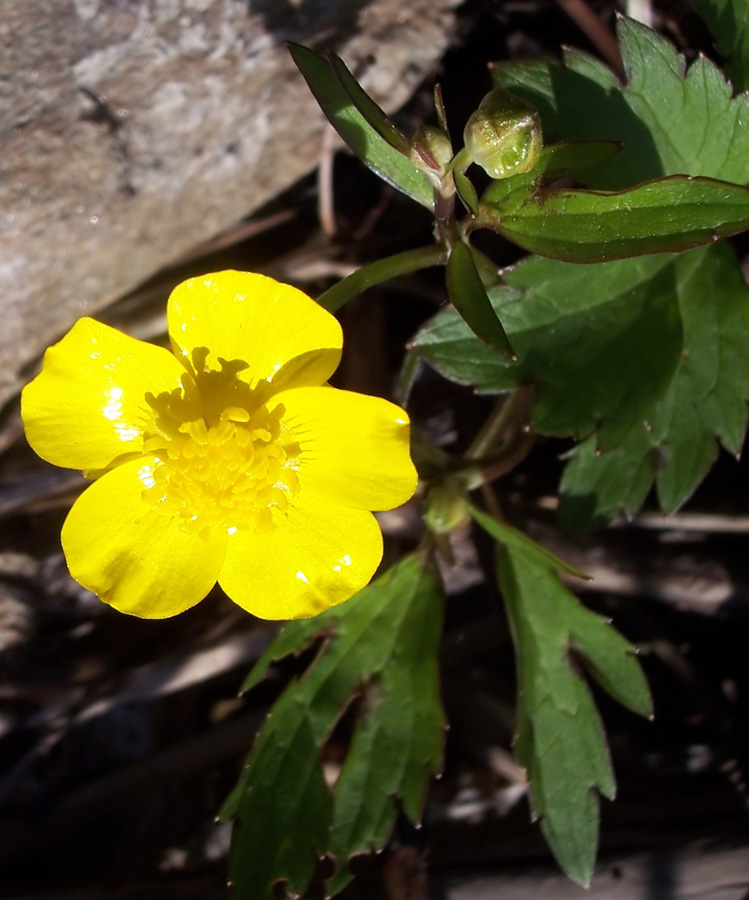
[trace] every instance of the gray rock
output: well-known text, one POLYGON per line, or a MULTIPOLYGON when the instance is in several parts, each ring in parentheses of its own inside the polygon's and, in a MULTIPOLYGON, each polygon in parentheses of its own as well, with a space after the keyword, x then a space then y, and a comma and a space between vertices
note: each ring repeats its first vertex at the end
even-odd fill
POLYGON ((387 109, 398 107, 445 50, 457 0, 139 0, 4 0, 0 28, 0 355, 0 405, 18 388, 19 374, 80 315, 93 313, 176 257, 239 220, 311 169, 318 159, 324 119, 283 45, 288 40, 337 50, 387 109))

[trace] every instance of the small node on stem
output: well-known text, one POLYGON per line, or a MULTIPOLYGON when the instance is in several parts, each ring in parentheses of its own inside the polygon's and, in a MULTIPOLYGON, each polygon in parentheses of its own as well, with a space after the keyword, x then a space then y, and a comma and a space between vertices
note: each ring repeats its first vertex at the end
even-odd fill
POLYGON ((443 173, 449 165, 453 156, 453 149, 448 135, 440 128, 429 125, 422 125, 416 132, 411 141, 410 158, 413 163, 421 168, 425 165, 431 170, 443 173))

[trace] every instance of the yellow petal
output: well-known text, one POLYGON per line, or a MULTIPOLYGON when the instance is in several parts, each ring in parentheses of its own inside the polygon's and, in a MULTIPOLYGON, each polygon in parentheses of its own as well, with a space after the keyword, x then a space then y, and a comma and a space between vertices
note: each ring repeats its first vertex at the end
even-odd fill
POLYGON ((226 562, 219 576, 219 584, 234 601, 255 615, 267 619, 287 619, 311 617, 347 599, 367 584, 376 570, 382 555, 382 536, 377 522, 369 512, 338 507, 300 493, 293 500, 285 514, 275 513, 276 528, 265 533, 237 532, 229 537, 226 562))
POLYGON ((407 501, 416 489, 417 475, 410 457, 408 416, 401 408, 383 399, 326 387, 305 387, 283 391, 273 398, 285 407, 283 422, 291 429, 292 439, 300 445, 298 476, 303 490, 314 492, 316 496, 344 506, 373 510, 391 509, 407 501))
POLYGON ((322 384, 331 376, 340 361, 343 334, 337 320, 301 291, 260 274, 225 271, 190 279, 177 286, 169 298, 168 315, 169 334, 177 352, 189 357, 195 348, 205 347, 211 352, 206 363, 212 368, 219 369, 218 357, 228 361, 239 359, 249 363, 249 370, 239 376, 254 381, 270 381, 281 375, 285 384, 322 384))
POLYGON ((104 469, 120 456, 142 450, 142 430, 151 418, 151 410, 145 400, 146 391, 157 393, 178 387, 183 368, 169 351, 135 339, 90 318, 81 318, 61 341, 46 351, 41 372, 22 392, 22 416, 27 438, 33 449, 43 458, 59 466, 91 470, 104 469))
POLYGON ((121 464, 104 475, 85 490, 73 506, 62 528, 62 544, 71 574, 77 581, 119 611, 146 618, 164 618, 186 610, 201 600, 214 585, 224 560, 226 549, 226 533, 214 528, 208 537, 182 531, 175 518, 158 513, 141 499, 144 485, 139 474, 148 462, 147 456, 121 464))

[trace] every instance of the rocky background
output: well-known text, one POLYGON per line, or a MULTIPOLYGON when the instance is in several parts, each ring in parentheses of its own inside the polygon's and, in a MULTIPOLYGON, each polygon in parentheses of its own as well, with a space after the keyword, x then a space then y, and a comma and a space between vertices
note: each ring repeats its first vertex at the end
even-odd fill
POLYGON ((284 47, 288 41, 333 49, 344 57, 372 94, 391 111, 401 105, 438 62, 449 42, 457 0, 201 0, 4 0, 0 22, 0 313, 0 406, 18 385, 19 372, 80 315, 94 313, 168 263, 238 222, 313 168, 320 157, 325 122, 284 47))

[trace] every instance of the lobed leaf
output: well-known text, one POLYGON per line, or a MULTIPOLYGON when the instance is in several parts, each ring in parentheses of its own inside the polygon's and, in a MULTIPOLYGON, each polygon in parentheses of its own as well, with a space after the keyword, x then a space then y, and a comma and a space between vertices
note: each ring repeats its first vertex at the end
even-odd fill
POLYGON ((715 38, 716 45, 721 54, 727 58, 726 72, 731 79, 737 92, 749 90, 749 5, 743 0, 693 0, 694 6, 707 23, 715 38))
POLYGON ((354 153, 381 178, 425 207, 432 209, 434 205, 434 191, 427 175, 414 165, 404 153, 402 147, 403 136, 386 119, 377 105, 369 97, 365 103, 362 96, 366 96, 341 61, 331 62, 315 52, 299 45, 289 44, 290 53, 325 115, 354 153))
POLYGON ((383 846, 401 807, 414 822, 419 820, 430 774, 437 774, 441 764, 444 723, 439 697, 437 655, 442 619, 439 583, 430 566, 417 556, 410 556, 353 598, 313 619, 288 623, 259 661, 245 685, 256 685, 273 661, 300 650, 322 636, 321 648, 303 678, 286 689, 262 727, 246 767, 222 814, 236 819, 230 862, 230 877, 241 900, 267 900, 276 881, 286 880, 291 891, 303 893, 313 875, 319 856, 329 853, 339 865, 327 889, 334 894, 348 881, 347 861, 351 855, 383 846), (319 752, 351 699, 360 694, 362 708, 343 770, 332 792, 325 784, 319 752))
MULTIPOLYGON (((621 511, 634 514, 655 482, 661 507, 671 512, 689 497, 717 455, 719 443, 734 454, 740 449, 747 421, 749 334, 747 287, 739 266, 728 248, 717 244, 670 259, 657 256, 603 264, 596 271, 548 262, 548 288, 538 278, 524 294, 492 295, 520 361, 524 383, 537 383, 537 403, 532 415, 536 425, 561 434, 565 422, 576 437, 595 424, 587 414, 577 421, 566 409, 563 399, 578 396, 589 413, 604 409, 600 430, 577 449, 563 476, 560 516, 567 525, 584 531, 621 511), (537 338, 553 358, 580 357, 579 372, 600 373, 604 358, 595 364, 595 345, 600 341, 613 352, 603 384, 614 389, 607 413, 594 385, 568 374, 569 365, 561 364, 557 394, 552 387, 553 365, 528 365, 529 347, 516 332, 525 317, 550 332, 537 338), (574 285, 577 277, 590 282, 601 298, 609 297, 612 323, 634 308, 626 286, 637 283, 642 296, 658 296, 663 318, 647 328, 648 312, 643 309, 642 328, 604 328, 594 292, 578 299, 574 285), (606 414, 614 418, 622 389, 639 393, 639 403, 621 405, 624 427, 606 434, 606 414), (565 323, 577 312, 581 321, 578 344, 567 343, 565 323), (559 422, 549 412, 548 400, 561 400, 559 422), (657 360, 659 333, 663 337, 661 365, 657 360), (514 318, 510 305, 529 308, 514 318), (536 292, 548 293, 544 311, 536 292), (590 304, 590 321, 584 326, 585 304, 590 304), (652 392, 644 382, 657 373, 652 392)), ((731 96, 731 87, 713 64, 702 57, 689 67, 668 41, 638 23, 624 19, 619 22, 619 35, 628 81, 623 86, 605 66, 582 52, 567 51, 564 65, 541 61, 503 64, 495 68, 495 79, 538 105, 547 137, 567 141, 601 138, 623 142, 622 152, 585 175, 588 186, 602 190, 620 190, 638 182, 684 173, 743 184, 749 181, 749 95, 731 96)), ((512 385, 502 359, 492 361, 477 342, 465 345, 466 334, 448 317, 429 324, 418 351, 451 378, 487 389, 505 389, 512 385), (461 363, 455 358, 460 344, 464 353, 476 355, 461 363)))
POLYGON ((657 463, 645 422, 630 433, 622 444, 603 453, 597 450, 595 438, 589 438, 578 445, 572 453, 564 470, 560 487, 559 522, 567 532, 581 534, 602 526, 621 512, 630 517, 637 513, 653 486, 657 463))
POLYGON ((528 773, 533 811, 554 854, 569 877, 586 886, 592 877, 598 839, 599 807, 597 792, 612 800, 615 793, 615 783, 604 733, 592 696, 577 667, 575 657, 582 659, 601 686, 632 710, 645 716, 651 713, 650 693, 632 647, 602 618, 585 609, 563 585, 554 570, 534 552, 506 543, 498 553, 498 578, 507 607, 515 645, 518 676, 518 706, 515 750, 528 773))
POLYGON ((662 510, 672 512, 690 496, 717 456, 719 443, 734 455, 740 452, 746 427, 749 392, 749 287, 729 247, 720 244, 678 257, 674 263, 675 285, 684 331, 684 346, 671 382, 654 406, 653 414, 635 428, 618 447, 605 453, 597 453, 593 441, 585 441, 575 452, 562 477, 560 516, 565 525, 573 530, 586 531, 622 511, 631 515, 637 511, 654 482, 662 510))
POLYGON ((506 273, 505 284, 489 290, 489 295, 519 359, 512 365, 474 337, 455 312, 446 308, 423 327, 412 342, 412 349, 454 382, 473 385, 482 392, 497 392, 528 384, 535 385, 532 425, 539 431, 559 436, 586 437, 595 431, 597 447, 613 447, 653 412, 655 402, 666 391, 681 356, 682 328, 673 274, 667 258, 654 256, 590 266, 574 266, 537 257, 528 260, 506 273))
POLYGON ((493 74, 497 82, 534 103, 540 111, 545 135, 551 140, 576 141, 599 139, 623 142, 623 151, 610 161, 596 168, 586 179, 588 187, 600 190, 621 190, 640 182, 675 174, 688 174, 744 184, 749 180, 749 155, 746 151, 749 134, 749 94, 732 95, 731 86, 714 64, 702 56, 689 67, 670 42, 644 25, 622 17, 618 24, 618 36, 628 82, 622 86, 607 67, 582 51, 565 50, 564 65, 542 60, 505 63, 495 66, 493 74))
POLYGON ((272 887, 277 881, 285 881, 289 889, 297 894, 303 893, 328 845, 329 822, 332 814, 332 797, 325 781, 315 738, 308 720, 297 715, 292 703, 281 701, 263 726, 243 778, 243 788, 232 801, 232 815, 235 819, 229 868, 229 880, 236 894, 244 900, 266 900, 273 896, 272 887))

